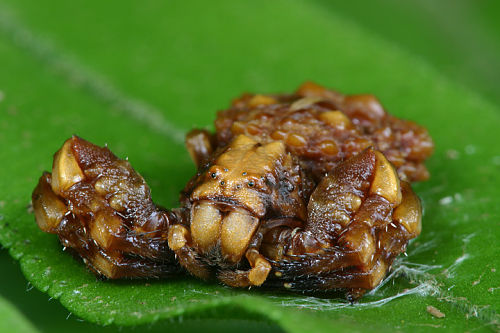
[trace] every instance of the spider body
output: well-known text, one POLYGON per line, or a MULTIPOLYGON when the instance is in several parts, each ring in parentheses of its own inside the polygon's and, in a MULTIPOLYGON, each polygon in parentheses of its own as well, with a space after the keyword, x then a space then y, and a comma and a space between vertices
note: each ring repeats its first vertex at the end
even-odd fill
POLYGON ((197 129, 189 133, 186 140, 188 150, 199 170, 180 194, 181 207, 170 211, 156 206, 151 200, 148 186, 126 161, 120 160, 106 148, 100 148, 77 137, 70 138, 55 156, 52 174, 44 173, 32 196, 37 222, 42 230, 58 234, 63 244, 81 256, 93 271, 110 278, 164 276, 178 273, 181 267, 196 276, 205 279, 216 277, 225 284, 236 287, 265 285, 302 291, 344 289, 352 300, 380 283, 396 256, 405 250, 408 241, 421 231, 421 208, 419 199, 412 191, 409 181, 424 180, 429 176, 422 162, 432 153, 433 144, 425 129, 413 123, 395 118, 387 114, 373 96, 345 96, 308 82, 293 95, 245 95, 234 101, 230 109, 220 112, 216 122, 216 134, 197 129))

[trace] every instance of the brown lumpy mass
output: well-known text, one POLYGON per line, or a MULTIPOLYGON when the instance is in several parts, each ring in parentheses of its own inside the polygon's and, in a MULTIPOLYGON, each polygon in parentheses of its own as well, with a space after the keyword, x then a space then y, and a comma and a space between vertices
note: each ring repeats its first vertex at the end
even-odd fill
POLYGON ((235 287, 263 286, 313 292, 343 289, 350 300, 355 300, 380 283, 398 255, 405 251, 408 241, 420 234, 422 211, 420 201, 411 188, 410 182, 428 179, 429 174, 423 163, 433 150, 432 140, 424 128, 410 121, 398 119, 388 114, 373 95, 346 96, 309 82, 304 84, 294 94, 280 95, 246 94, 235 100, 229 109, 219 113, 215 123, 216 133, 195 129, 186 136, 186 146, 198 170, 181 192, 179 208, 168 210, 154 204, 145 181, 126 160, 119 159, 106 147, 102 148, 75 136, 67 140, 55 155, 51 173, 44 172, 31 197, 37 222, 41 230, 57 234, 63 246, 78 254, 95 273, 110 278, 160 277, 179 273, 182 269, 201 279, 216 278, 224 284, 235 287))
POLYGON ((243 134, 263 143, 279 140, 284 141, 289 152, 298 157, 304 169, 309 170, 317 181, 340 162, 355 155, 368 147, 373 147, 383 153, 396 168, 401 178, 410 181, 420 181, 428 179, 429 173, 423 163, 433 152, 433 143, 426 129, 410 121, 399 119, 388 114, 373 95, 344 95, 327 89, 310 82, 302 85, 293 95, 258 95, 246 94, 235 100, 229 109, 219 112, 215 122, 217 146, 226 146, 236 135, 243 134))

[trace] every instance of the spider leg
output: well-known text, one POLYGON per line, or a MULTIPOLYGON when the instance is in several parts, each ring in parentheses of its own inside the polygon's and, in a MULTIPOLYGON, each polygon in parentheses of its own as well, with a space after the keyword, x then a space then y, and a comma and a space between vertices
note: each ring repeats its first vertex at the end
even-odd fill
POLYGON ((404 250, 408 240, 419 234, 421 210, 419 201, 408 183, 399 181, 396 171, 380 152, 369 149, 337 166, 318 186, 311 197, 308 207, 308 220, 304 229, 294 231, 284 229, 272 232, 265 238, 279 239, 286 250, 284 255, 272 262, 275 275, 280 280, 285 281, 285 287, 301 290, 325 290, 339 288, 351 289, 351 298, 362 295, 362 289, 371 289, 380 283, 395 257, 404 250))
POLYGON ((169 231, 168 238, 168 244, 170 248, 174 252, 179 263, 188 271, 195 276, 204 279, 210 279, 211 273, 208 266, 201 261, 195 250, 190 246, 191 242, 191 235, 189 230, 184 225, 178 224, 173 224, 169 231))
POLYGON ((281 254, 283 249, 280 243, 279 239, 273 239, 273 235, 279 237, 279 230, 301 226, 302 222, 293 218, 276 218, 262 221, 258 230, 252 239, 245 253, 245 256, 250 266, 250 270, 238 270, 224 269, 219 272, 218 279, 225 284, 230 286, 237 287, 260 286, 266 281, 272 269, 271 261, 281 254))
POLYGON ((212 154, 214 150, 213 135, 205 130, 198 130, 196 129, 189 132, 186 137, 186 146, 189 153, 193 161, 199 169, 203 164, 212 154))
POLYGON ((267 259, 262 255, 258 251, 255 247, 252 247, 247 250, 245 255, 251 268, 248 270, 222 270, 218 275, 218 279, 225 284, 234 287, 260 286, 265 282, 271 270, 271 265, 267 259))
MULTIPOLYGON (((227 285, 235 287, 245 287, 255 285, 261 285, 266 279, 271 269, 270 263, 258 251, 257 249, 262 237, 258 232, 254 237, 249 247, 245 252, 245 256, 251 268, 249 270, 231 269, 221 269, 217 274, 217 278, 222 282, 227 285)), ((184 225, 176 224, 171 227, 169 232, 168 239, 169 246, 175 253, 181 265, 194 275, 200 278, 206 279, 210 278, 211 274, 210 268, 198 256, 195 251, 190 245, 192 240, 190 231, 184 225)))
POLYGON ((315 291, 345 288, 349 289, 354 288, 371 289, 380 283, 385 274, 387 268, 383 260, 380 259, 375 261, 367 267, 362 268, 356 267, 352 267, 323 274, 317 275, 306 275, 293 278, 284 282, 286 288, 294 290, 307 291, 315 292, 315 291))
MULTIPOLYGON (((390 268, 397 255, 404 251, 408 240, 416 236, 408 231, 404 225, 394 221, 387 226, 387 230, 378 230, 378 237, 376 254, 372 261, 366 265, 362 266, 350 266, 340 269, 329 271, 325 269, 320 272, 307 272, 305 263, 315 260, 326 264, 330 256, 314 256, 306 257, 298 271, 294 261, 288 261, 289 266, 280 276, 280 283, 288 289, 306 292, 314 292, 324 290, 341 289, 347 289, 347 298, 352 301, 359 299, 366 291, 374 288, 382 281, 386 273, 390 268), (299 271, 303 274, 291 274, 289 273, 299 271)), ((286 266, 281 263, 282 268, 286 266)), ((274 281, 275 285, 279 282, 274 281)))
POLYGON ((340 164, 327 175, 318 185, 312 194, 308 206, 308 218, 304 228, 290 232, 286 230, 290 235, 280 237, 285 243, 287 249, 286 254, 292 261, 296 261, 294 256, 299 255, 299 261, 307 261, 303 268, 315 273, 340 269, 348 266, 359 265, 366 265, 373 257, 376 244, 372 230, 373 225, 384 223, 387 216, 391 212, 394 205, 391 201, 400 202, 399 180, 394 170, 382 154, 372 149, 367 150, 340 164))
POLYGON ((178 218, 175 214, 156 207, 151 199, 149 189, 141 176, 134 171, 128 162, 119 159, 106 148, 101 148, 75 136, 65 142, 63 146, 55 155, 52 173, 44 173, 33 193, 32 200, 37 222, 40 228, 47 232, 58 234, 62 244, 75 252, 95 271, 109 278, 157 276, 169 275, 179 270, 172 253, 167 247, 167 233, 169 225, 178 218))

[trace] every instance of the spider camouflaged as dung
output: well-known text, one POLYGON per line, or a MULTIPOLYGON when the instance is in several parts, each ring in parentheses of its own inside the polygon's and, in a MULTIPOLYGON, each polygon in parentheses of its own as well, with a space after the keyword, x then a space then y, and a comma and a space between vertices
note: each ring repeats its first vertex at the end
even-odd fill
POLYGON ((43 173, 32 197, 37 222, 42 230, 57 234, 64 247, 71 249, 97 274, 112 278, 162 277, 180 273, 184 270, 201 279, 216 278, 228 286, 241 287, 266 285, 272 288, 285 288, 298 291, 312 291, 342 289, 352 301, 380 283, 397 255, 404 251, 409 240, 417 236, 421 229, 421 204, 408 182, 428 179, 428 173, 422 162, 432 153, 433 143, 426 130, 414 123, 389 116, 373 95, 343 95, 309 82, 302 85, 295 93, 286 95, 244 95, 234 101, 229 109, 219 113, 215 123, 216 133, 195 129, 186 136, 187 149, 199 170, 180 194, 180 208, 166 210, 152 203, 149 189, 144 180, 126 161, 119 159, 106 148, 101 148, 75 136, 67 140, 54 157, 52 173, 43 173))

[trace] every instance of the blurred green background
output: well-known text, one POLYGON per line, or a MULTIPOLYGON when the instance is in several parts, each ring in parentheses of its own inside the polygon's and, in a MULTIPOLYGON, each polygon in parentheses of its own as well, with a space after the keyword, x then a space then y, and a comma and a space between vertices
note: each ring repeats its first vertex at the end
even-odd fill
MULTIPOLYGON (((371 33, 420 58, 448 77, 500 106, 500 1, 490 0, 420 0, 408 1, 386 0, 358 1, 338 1, 316 0, 310 3, 326 12, 332 12, 360 26, 371 33)), ((112 49, 99 42, 99 36, 91 27, 118 26, 126 21, 129 27, 123 34, 145 33, 140 30, 140 13, 129 12, 130 7, 122 7, 120 2, 116 2, 114 16, 108 17, 105 22, 93 22, 91 13, 100 8, 85 8, 85 2, 49 1, 44 3, 25 0, 0 0, 0 27, 2 23, 2 14, 11 11, 24 26, 50 41, 52 31, 78 30, 73 25, 73 20, 83 22, 88 14, 88 35, 79 35, 81 39, 67 41, 68 45, 89 45, 88 53, 81 56, 108 59, 115 55, 105 53, 112 49), (97 44, 102 49, 94 49, 97 44)), ((18 263, 11 258, 5 250, 0 250, 0 293, 39 330, 45 332, 56 332, 69 330, 77 332, 90 330, 107 332, 116 331, 115 327, 102 328, 82 321, 74 317, 56 301, 48 299, 48 296, 30 287, 21 273, 18 263)), ((279 331, 279 327, 269 324, 234 320, 222 321, 208 319, 163 325, 148 326, 147 330, 160 331, 216 331, 236 329, 240 332, 246 330, 279 331)), ((149 75, 139 70, 149 67, 141 63, 121 63, 129 72, 123 75, 149 75)), ((104 59, 94 71, 119 71, 120 67, 104 59)), ((211 102, 221 108, 240 91, 227 92, 227 100, 211 102)), ((122 42, 123 50, 141 54, 141 50, 134 50, 135 45, 127 45, 127 37, 122 42)), ((8 39, 9 29, 4 26, 0 31, 0 39, 8 39)), ((200 78, 201 84, 211 84, 213 78, 200 78)), ((136 89, 141 82, 132 82, 127 88, 136 89)), ((207 119, 211 119, 214 110, 207 110, 207 119)), ((178 101, 188 108, 190 102, 178 101)), ((122 332, 133 331, 138 329, 121 329, 122 332)), ((181 84, 178 89, 191 89, 181 84)), ((0 76, 7 73, 0 68, 0 76)), ((152 43, 162 43, 153 38, 152 43)), ((187 49, 190 45, 178 45, 187 49)))

